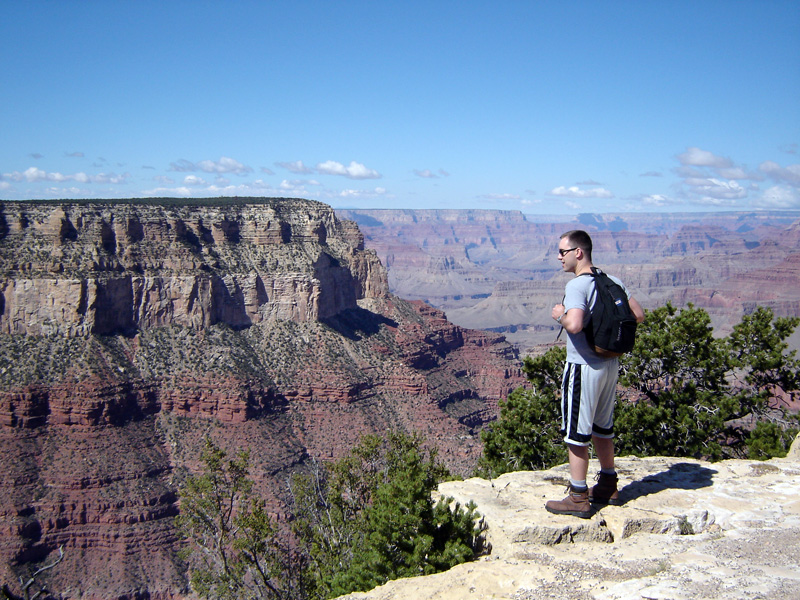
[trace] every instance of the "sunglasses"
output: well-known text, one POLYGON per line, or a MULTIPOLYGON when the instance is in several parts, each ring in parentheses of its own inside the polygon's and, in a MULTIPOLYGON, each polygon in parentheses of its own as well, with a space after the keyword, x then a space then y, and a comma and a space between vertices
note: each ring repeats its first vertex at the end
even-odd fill
POLYGON ((578 246, 573 248, 567 249, 559 249, 558 251, 559 257, 563 257, 568 253, 574 250, 578 250, 578 246))

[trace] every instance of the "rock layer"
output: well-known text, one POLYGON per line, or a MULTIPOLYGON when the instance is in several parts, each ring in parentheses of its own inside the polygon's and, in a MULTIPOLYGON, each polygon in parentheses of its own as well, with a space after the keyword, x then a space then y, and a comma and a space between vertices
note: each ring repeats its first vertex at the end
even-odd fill
POLYGON ((396 429, 423 434, 455 473, 470 474, 480 453, 479 428, 497 415, 498 401, 524 382, 517 353, 500 335, 460 328, 447 321, 444 313, 420 302, 409 303, 388 293, 385 271, 373 251, 366 250, 356 224, 338 219, 330 207, 311 201, 268 199, 197 201, 0 203, 0 490, 0 580, 13 581, 64 550, 65 560, 45 575, 52 590, 66 598, 182 598, 189 592, 176 524, 179 482, 199 468, 199 454, 206 436, 231 453, 248 448, 256 487, 280 523, 286 516, 288 476, 312 461, 336 459, 348 452, 365 435, 396 429))
POLYGON ((353 223, 338 220, 327 205, 301 200, 268 200, 253 204, 220 203, 213 205, 150 205, 97 203, 69 204, 10 202, 0 204, 0 258, 3 280, 0 290, 0 332, 16 334, 63 335, 111 334, 174 324, 198 329, 219 323, 241 328, 273 318, 301 321, 321 320, 356 307, 356 300, 386 295, 386 276, 373 251, 364 251, 362 237, 353 223))

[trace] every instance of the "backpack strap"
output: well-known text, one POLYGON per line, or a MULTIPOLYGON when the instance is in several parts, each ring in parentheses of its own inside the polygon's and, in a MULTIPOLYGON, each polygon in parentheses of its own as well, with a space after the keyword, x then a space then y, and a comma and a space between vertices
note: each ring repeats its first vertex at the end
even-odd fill
POLYGON ((600 275, 606 275, 603 271, 598 268, 594 266, 591 267, 591 272, 583 273, 582 273, 578 276, 590 276, 594 277, 600 275))

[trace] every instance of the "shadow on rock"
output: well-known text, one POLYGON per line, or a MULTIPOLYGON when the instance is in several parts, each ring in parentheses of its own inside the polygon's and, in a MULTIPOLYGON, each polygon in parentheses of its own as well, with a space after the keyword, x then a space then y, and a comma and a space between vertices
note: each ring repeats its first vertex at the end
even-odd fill
POLYGON ((694 463, 676 463, 664 471, 650 475, 626 485, 619 490, 619 497, 622 504, 650 494, 654 494, 669 489, 676 489, 693 490, 713 486, 713 477, 718 471, 694 463))
POLYGON ((322 322, 346 337, 353 340, 360 340, 364 336, 368 337, 379 332, 381 325, 385 325, 391 327, 398 327, 398 322, 381 315, 359 307, 342 311, 336 315, 322 320, 322 322))

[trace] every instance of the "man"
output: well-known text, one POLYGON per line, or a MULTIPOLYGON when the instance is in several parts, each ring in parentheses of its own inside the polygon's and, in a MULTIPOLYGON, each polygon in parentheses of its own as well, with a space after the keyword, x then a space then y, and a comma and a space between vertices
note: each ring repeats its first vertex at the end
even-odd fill
MULTIPOLYGON (((614 461, 613 416, 618 369, 618 359, 600 357, 587 342, 584 330, 590 319, 595 297, 594 277, 581 275, 590 274, 592 267, 592 240, 584 230, 573 230, 561 235, 558 247, 558 257, 564 271, 576 275, 566 286, 563 304, 555 304, 551 316, 567 331, 567 355, 562 386, 562 431, 568 450, 570 473, 569 493, 564 500, 546 502, 546 508, 550 513, 565 514, 586 518, 591 517, 591 503, 618 504, 617 478, 614 461), (588 445, 592 443, 601 467, 597 484, 589 491, 586 481, 589 461, 588 445)), ((639 323, 644 320, 644 312, 638 302, 626 291, 630 307, 639 323)), ((614 281, 624 287, 619 279, 612 277, 614 281)))

